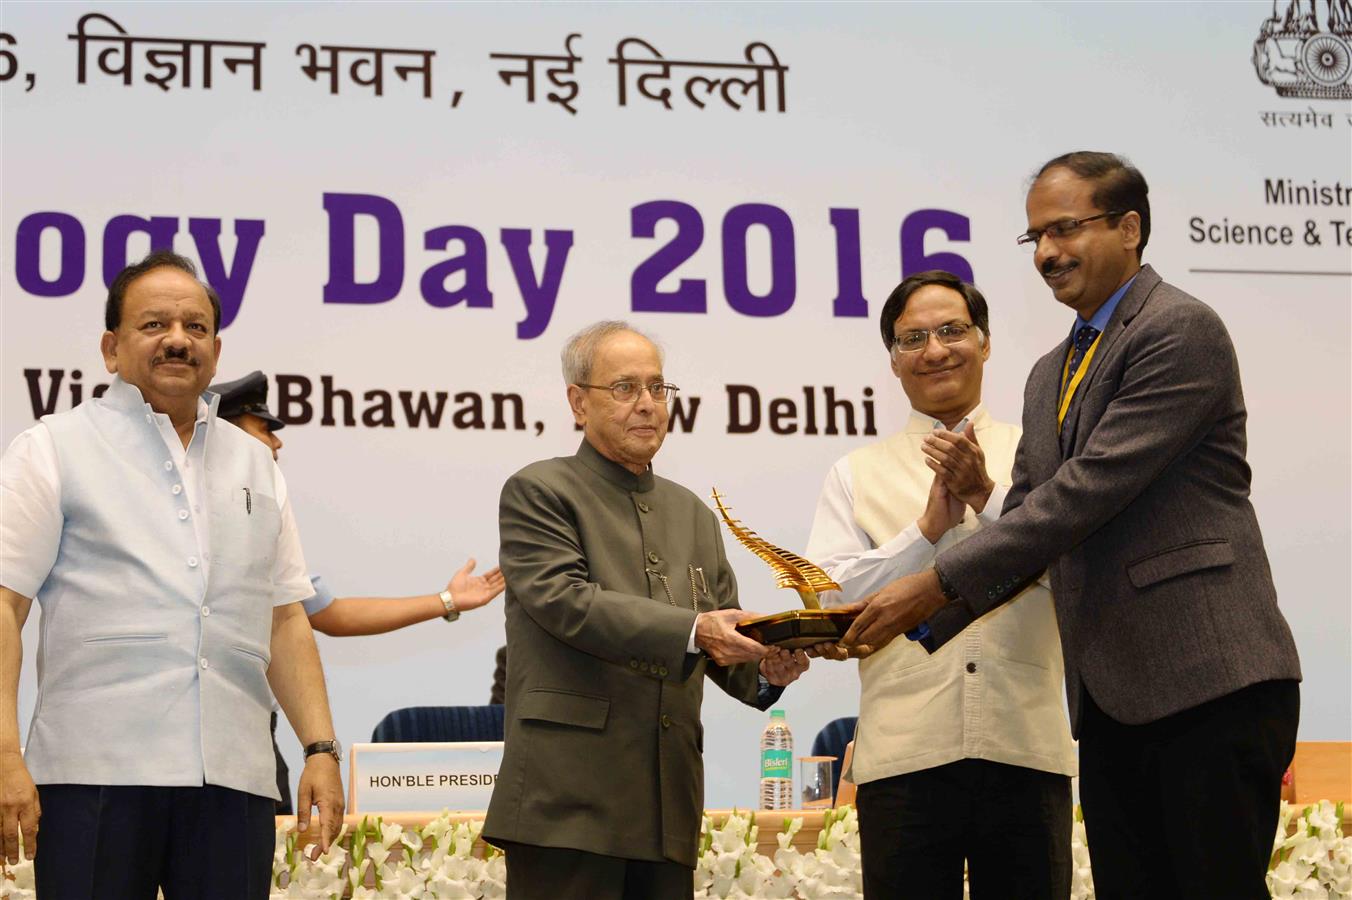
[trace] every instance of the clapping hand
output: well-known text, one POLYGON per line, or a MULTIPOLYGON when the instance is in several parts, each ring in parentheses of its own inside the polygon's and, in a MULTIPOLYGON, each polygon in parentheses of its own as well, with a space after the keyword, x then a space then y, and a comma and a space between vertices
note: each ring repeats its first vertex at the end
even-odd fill
POLYGON ((983 510, 995 485, 987 473, 984 452, 978 442, 974 424, 969 423, 962 432, 957 433, 939 429, 924 438, 921 448, 926 457, 926 463, 943 482, 949 493, 979 513, 983 510))

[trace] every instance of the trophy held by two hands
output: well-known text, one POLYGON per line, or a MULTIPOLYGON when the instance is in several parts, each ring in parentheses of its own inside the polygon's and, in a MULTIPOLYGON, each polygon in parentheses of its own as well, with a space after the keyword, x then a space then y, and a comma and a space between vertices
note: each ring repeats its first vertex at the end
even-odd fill
POLYGON ((842 638, 856 617, 856 612, 822 609, 817 592, 841 589, 819 566, 791 552, 771 544, 730 516, 722 495, 714 487, 712 498, 725 524, 741 544, 769 565, 780 588, 793 588, 800 596, 805 609, 793 610, 743 621, 736 626, 737 631, 760 643, 790 649, 802 648, 825 642, 837 642, 842 638))

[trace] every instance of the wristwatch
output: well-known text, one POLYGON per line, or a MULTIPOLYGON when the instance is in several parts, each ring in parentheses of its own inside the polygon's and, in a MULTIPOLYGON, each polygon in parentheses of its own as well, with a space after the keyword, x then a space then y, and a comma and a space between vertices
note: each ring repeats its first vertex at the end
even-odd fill
POLYGON ((336 739, 329 740, 318 741, 308 745, 304 748, 304 755, 305 759, 317 754, 324 753, 332 755, 336 762, 342 763, 342 747, 340 742, 336 739))
POLYGON ((442 618, 448 622, 453 622, 457 620, 460 614, 456 607, 450 590, 444 590, 439 593, 439 597, 446 611, 442 618))

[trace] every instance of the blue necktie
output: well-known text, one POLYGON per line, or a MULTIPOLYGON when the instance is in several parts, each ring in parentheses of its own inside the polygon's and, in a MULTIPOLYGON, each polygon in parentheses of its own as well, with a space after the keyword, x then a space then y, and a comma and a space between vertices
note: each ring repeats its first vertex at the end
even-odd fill
POLYGON ((1074 351, 1070 360, 1066 381, 1068 385, 1078 370, 1086 353, 1100 333, 1098 329, 1086 324, 1077 329, 1074 338, 1074 351))

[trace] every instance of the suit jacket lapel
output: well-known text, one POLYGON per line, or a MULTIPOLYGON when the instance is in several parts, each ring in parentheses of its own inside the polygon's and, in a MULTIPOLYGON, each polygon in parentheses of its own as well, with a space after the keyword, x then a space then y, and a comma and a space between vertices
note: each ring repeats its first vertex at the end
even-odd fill
POLYGON ((1144 265, 1136 275, 1135 280, 1119 302, 1103 333, 1085 376, 1077 390, 1060 430, 1060 441, 1063 457, 1068 457, 1075 444, 1075 437, 1083 404, 1082 400, 1093 386, 1114 346, 1143 305, 1146 299, 1162 279, 1149 265, 1144 265))

